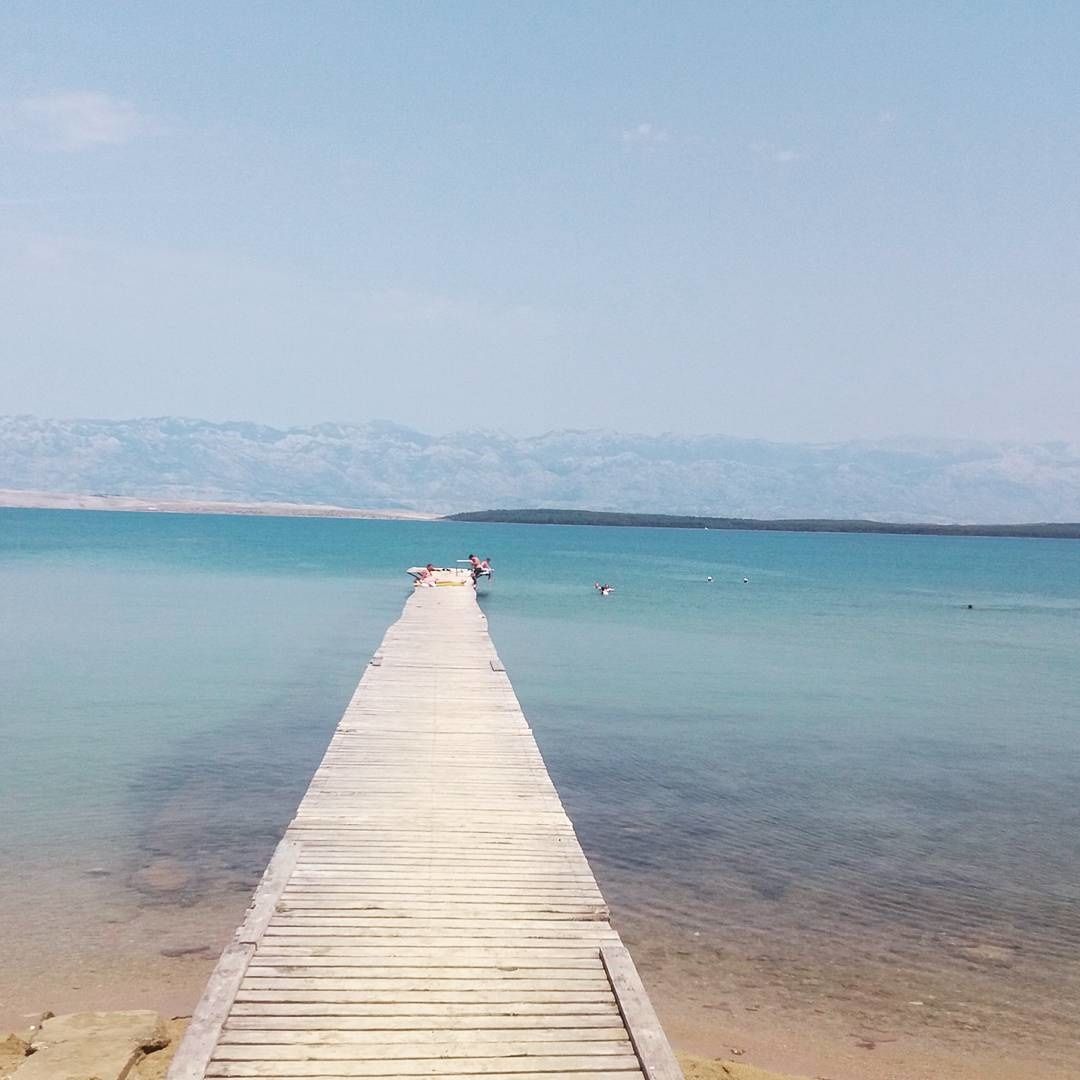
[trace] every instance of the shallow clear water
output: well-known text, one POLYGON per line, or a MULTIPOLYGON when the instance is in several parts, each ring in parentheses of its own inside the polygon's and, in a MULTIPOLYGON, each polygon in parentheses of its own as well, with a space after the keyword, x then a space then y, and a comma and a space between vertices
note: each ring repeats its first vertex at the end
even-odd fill
POLYGON ((499 571, 484 604, 493 636, 606 893, 658 979, 702 993, 718 961, 736 991, 770 986, 789 1009, 889 1010, 914 994, 940 1005, 926 1023, 1003 1039, 1036 1037, 1061 1058, 1075 1036, 1080 954, 1080 544, 1061 541, 544 527, 0 510, 0 729, 7 755, 0 777, 0 857, 6 869, 0 919, 20 942, 7 976, 62 942, 69 952, 94 943, 97 906, 106 902, 131 951, 157 955, 162 922, 140 923, 141 912, 239 908, 300 796, 365 662, 408 595, 403 566, 490 553, 499 571), (597 578, 618 585, 605 600, 590 587, 597 578))

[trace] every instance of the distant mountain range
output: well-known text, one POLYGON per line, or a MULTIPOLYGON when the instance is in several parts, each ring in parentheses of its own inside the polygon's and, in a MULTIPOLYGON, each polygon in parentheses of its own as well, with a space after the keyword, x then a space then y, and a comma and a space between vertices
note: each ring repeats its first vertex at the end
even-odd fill
POLYGON ((219 423, 172 417, 125 420, 60 420, 0 416, 0 488, 34 491, 113 494, 153 498, 336 504, 340 506, 451 512, 490 507, 552 507, 737 517, 878 519, 905 522, 989 522, 1080 521, 1080 445, 1059 442, 1030 444, 953 441, 853 441, 825 444, 792 444, 712 436, 636 435, 605 431, 557 431, 527 438, 480 430, 435 437, 384 421, 281 429, 245 422, 219 423))

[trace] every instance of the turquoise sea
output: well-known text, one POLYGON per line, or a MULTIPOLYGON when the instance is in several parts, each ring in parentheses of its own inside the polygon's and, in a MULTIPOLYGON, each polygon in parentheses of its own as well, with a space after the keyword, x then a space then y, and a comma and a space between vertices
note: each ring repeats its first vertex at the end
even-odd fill
POLYGON ((746 1000, 797 1029, 816 1021, 866 1040, 869 1029, 958 1048, 1012 1046, 1056 1077, 1080 1056, 1080 543, 1066 541, 799 534, 6 510, 0 511, 0 922, 5 928, 0 1013, 11 1017, 104 990, 126 971, 140 990, 173 981, 186 993, 205 976, 292 811, 369 656, 409 595, 404 566, 490 554, 498 573, 483 603, 492 634, 614 912, 665 1008, 713 1001, 720 1022, 746 1000), (591 587, 598 578, 618 587, 604 600, 591 587))

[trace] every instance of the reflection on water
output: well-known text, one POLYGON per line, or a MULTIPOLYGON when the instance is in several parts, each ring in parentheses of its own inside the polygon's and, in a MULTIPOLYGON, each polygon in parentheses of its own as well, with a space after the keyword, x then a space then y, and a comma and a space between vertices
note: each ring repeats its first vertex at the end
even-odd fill
POLYGON ((55 1003, 48 993, 95 1005, 114 962, 153 988, 177 978, 178 996, 195 994, 299 799, 365 661, 405 598, 397 568, 481 548, 495 552, 499 579, 484 602, 494 637, 619 924, 664 1002, 709 1003, 727 1017, 749 1007, 818 1025, 837 1015, 840 1034, 897 1027, 962 1047, 1021 1048, 1050 1074, 1075 1059, 1080 983, 1080 671, 1080 545, 1057 542, 527 528, 416 523, 285 521, 31 512, 0 516, 0 595, 10 616, 0 628, 0 724, 18 765, 0 784, 0 855, 6 868, 0 918, 13 927, 0 1001, 12 1015, 55 1003), (32 972, 79 970, 98 973, 76 991, 32 972), (614 580, 616 597, 597 599, 592 580, 614 580))

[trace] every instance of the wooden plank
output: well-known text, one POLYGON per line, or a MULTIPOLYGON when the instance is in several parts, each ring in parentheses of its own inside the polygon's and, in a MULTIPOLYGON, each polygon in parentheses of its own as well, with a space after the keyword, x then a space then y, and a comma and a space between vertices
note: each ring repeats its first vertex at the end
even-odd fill
POLYGON ((352 950, 294 951, 281 950, 270 953, 259 950, 255 962, 261 967, 289 968, 302 966, 311 967, 344 968, 367 965, 366 970, 373 970, 372 966, 396 970, 421 967, 426 972, 464 968, 497 971, 509 971, 523 969, 602 970, 599 958, 586 955, 589 950, 553 950, 554 954, 540 955, 506 951, 496 952, 471 949, 414 949, 408 952, 361 948, 352 950))
MULTIPOLYGON (((550 1071, 540 1072, 513 1072, 513 1080, 645 1080, 641 1071, 602 1071, 587 1069, 586 1070, 567 1072, 550 1071)), ((340 1067, 335 1073, 316 1073, 322 1080, 353 1080, 356 1074, 352 1072, 344 1073, 340 1067)), ((456 1080, 492 1080, 492 1073, 459 1073, 454 1075, 456 1080)), ((296 1071, 270 1074, 280 1080, 305 1080, 311 1073, 298 1074, 296 1071)), ((268 1075, 264 1073, 255 1074, 231 1071, 227 1073, 207 1074, 235 1076, 268 1075)), ((228 1066, 232 1069, 242 1068, 241 1063, 222 1063, 222 1068, 228 1066)))
POLYGON ((214 1061, 318 1061, 322 1060, 351 1061, 437 1058, 441 1061, 459 1058, 546 1057, 556 1053, 560 1056, 633 1055, 634 1050, 622 1031, 622 1038, 614 1040, 563 1040, 555 1047, 542 1041, 505 1040, 485 1041, 481 1036, 473 1040, 448 1040, 404 1043, 388 1042, 381 1043, 289 1041, 267 1042, 220 1042, 214 1054, 214 1061))
POLYGON ((591 980, 603 985, 606 976, 602 965, 588 963, 574 967, 564 966, 568 962, 554 963, 552 967, 520 966, 512 964, 486 966, 464 965, 445 966, 421 965, 386 965, 382 961, 369 963, 353 958, 352 965, 314 963, 307 961, 272 961, 258 955, 248 966, 245 978, 293 978, 300 972, 306 977, 316 977, 415 980, 438 986, 449 979, 496 979, 500 980, 543 979, 591 980))
POLYGON ((329 1026, 327 1016, 231 1016, 222 1035, 222 1041, 245 1041, 251 1034, 270 1032, 275 1038, 283 1034, 308 1036, 317 1041, 412 1041, 422 1037, 471 1039, 481 1030, 489 1040, 499 1037, 547 1040, 625 1037, 625 1028, 617 1011, 605 1014, 514 1016, 486 1015, 459 1017, 432 1016, 358 1017, 335 1017, 329 1026))
POLYGON ((462 861, 480 864, 526 862, 560 862, 570 867, 588 868, 583 852, 562 835, 526 837, 524 833, 515 837, 475 834, 468 832, 459 833, 452 839, 436 835, 423 842, 414 837, 395 837, 392 832, 367 831, 353 836, 343 828, 333 830, 334 840, 330 841, 326 832, 311 828, 304 832, 304 850, 311 855, 326 853, 327 857, 346 858, 376 865, 383 859, 409 864, 428 861, 435 867, 462 861))
POLYGON ((453 891, 471 890, 474 883, 477 889, 537 891, 548 885, 555 890, 571 888, 587 891, 597 891, 595 879, 588 867, 558 856, 524 859, 497 859, 471 863, 464 858, 458 862, 427 862, 422 859, 396 858, 390 853, 382 857, 375 851, 370 862, 345 861, 298 868, 294 888, 303 890, 339 886, 350 888, 414 886, 453 891))
POLYGON ((597 946, 608 941, 615 942, 619 938, 607 923, 552 923, 548 931, 501 931, 497 929, 449 930, 438 928, 361 928, 353 935, 300 928, 278 930, 272 925, 268 930, 263 944, 276 949, 280 945, 321 948, 349 944, 375 943, 394 944, 438 944, 456 948, 473 946, 490 947, 535 948, 540 949, 576 944, 597 946))
MULTIPOLYGON (((509 915, 504 918, 483 915, 421 914, 411 917, 405 915, 385 916, 361 914, 345 917, 338 923, 347 927, 391 930, 396 929, 419 932, 423 929, 476 930, 492 929, 501 930, 562 932, 557 928, 552 930, 552 923, 566 923, 577 932, 582 932, 591 925, 602 932, 606 927, 605 919, 561 918, 556 914, 540 917, 517 917, 509 915)), ((304 925, 300 918, 291 914, 281 914, 271 922, 264 935, 264 939, 276 933, 281 927, 304 925)))
POLYGON ((595 896, 601 895, 592 880, 580 874, 541 867, 525 869, 462 867, 456 875, 448 871, 401 867, 368 872, 344 869, 336 876, 329 870, 320 871, 319 878, 305 873, 289 883, 286 894, 316 893, 320 890, 345 893, 388 892, 400 895, 406 889, 448 895, 513 894, 526 897, 555 893, 595 896))
POLYGON ((240 1016, 321 1016, 375 1018, 382 1020, 404 1017, 412 1021, 422 1016, 430 1027, 441 1018, 446 1020, 505 1017, 612 1015, 619 1013, 613 994, 601 1002, 487 1003, 452 1003, 416 1002, 406 1007, 399 1003, 352 1003, 348 1002, 320 1003, 293 1001, 248 1002, 240 1000, 233 1006, 230 1019, 240 1016))
POLYGON ((434 934, 428 931, 413 934, 383 935, 376 937, 331 937, 311 943, 311 936, 301 933, 266 937, 260 948, 274 953, 296 950, 332 951, 346 953, 352 949, 387 950, 397 953, 407 950, 465 949, 512 950, 532 953, 537 950, 545 951, 555 949, 591 950, 598 957, 598 947, 604 940, 616 940, 616 932, 602 924, 583 924, 583 926, 601 927, 602 937, 595 933, 583 934, 561 928, 557 935, 536 936, 519 934, 495 934, 484 937, 434 934))
POLYGON ((478 1075, 558 1072, 571 1073, 587 1070, 618 1072, 638 1072, 640 1068, 636 1055, 616 1055, 499 1057, 400 1059, 377 1061, 349 1061, 347 1065, 340 1061, 212 1061, 207 1071, 207 1077, 306 1076, 324 1076, 340 1074, 352 1077, 373 1076, 434 1076, 472 1074, 478 1075))
POLYGON ((365 908, 384 907, 402 902, 402 893, 410 906, 441 907, 460 911, 469 907, 489 907, 501 914, 532 906, 546 909, 550 904, 590 911, 607 910, 602 899, 596 900, 593 893, 568 890, 521 893, 482 889, 473 894, 465 892, 447 893, 440 887, 434 889, 406 882, 399 888, 383 886, 377 890, 330 886, 286 892, 278 902, 277 913, 283 917, 317 916, 339 911, 341 915, 361 915, 365 908))
POLYGON ((286 885, 296 866, 299 852, 299 844, 287 837, 280 841, 253 896, 252 902, 237 935, 237 940, 242 943, 254 945, 258 943, 269 923, 286 885))
POLYGON ((596 989, 532 990, 528 989, 508 990, 358 990, 325 988, 313 989, 284 988, 272 989, 241 986, 235 994, 238 1001, 381 1004, 410 1005, 431 1003, 452 1004, 540 1004, 603 1003, 615 1001, 610 988, 596 989))
POLYGON ((433 977, 429 974, 411 978, 354 976, 346 977, 334 974, 326 974, 320 977, 282 973, 263 977, 249 970, 241 985, 242 990, 309 990, 323 992, 341 991, 356 992, 413 992, 437 994, 460 991, 470 993, 493 991, 510 993, 561 992, 595 992, 602 995, 610 991, 606 977, 581 973, 579 978, 543 978, 532 975, 516 978, 482 979, 433 977))
POLYGON ((223 952, 211 976, 206 990, 195 1010, 170 1066, 167 1080, 202 1080, 246 969, 254 950, 254 945, 233 942, 223 952))
POLYGON ((495 877, 477 876, 474 888, 470 889, 467 885, 443 883, 419 876, 406 877, 396 882, 365 883, 356 881, 299 882, 289 887, 283 895, 293 902, 331 897, 362 898, 399 898, 403 895, 428 900, 451 900, 461 897, 473 897, 479 900, 523 902, 540 898, 551 898, 563 901, 578 899, 586 900, 590 903, 603 903, 602 895, 591 885, 569 881, 554 882, 546 885, 539 881, 534 885, 510 882, 500 885, 495 877))
POLYGON ((352 926, 328 926, 316 923, 272 923, 263 939, 266 943, 275 945, 302 939, 312 944, 325 945, 358 943, 365 937, 373 941, 386 939, 422 941, 426 939, 445 938, 474 939, 477 944, 483 945, 498 939, 511 944, 545 940, 602 942, 617 939, 617 934, 604 921, 538 920, 528 927, 516 926, 512 920, 464 921, 429 920, 418 918, 414 920, 403 919, 372 919, 352 926))
POLYGON ((336 831, 330 837, 309 829, 305 836, 305 852, 307 857, 324 856, 328 859, 347 858, 360 861, 371 859, 374 863, 384 856, 403 860, 411 858, 416 861, 430 860, 433 864, 454 863, 463 859, 470 862, 486 862, 518 859, 544 861, 573 859, 586 866, 584 856, 563 838, 537 836, 531 843, 524 837, 464 838, 460 835, 435 844, 399 834, 367 835, 357 840, 350 840, 348 836, 336 831))
POLYGON ((469 892, 485 883, 500 883, 507 889, 528 893, 544 885, 597 892, 593 877, 579 870, 565 867, 557 860, 546 863, 477 865, 469 868, 469 879, 463 880, 462 867, 445 866, 393 864, 366 866, 354 864, 299 867, 290 883, 290 891, 296 891, 302 884, 321 885, 338 885, 399 887, 403 882, 433 888, 456 889, 469 892))
POLYGON ((583 874, 588 870, 588 863, 580 851, 575 851, 567 841, 541 838, 539 843, 510 842, 504 837, 459 836, 454 842, 441 843, 436 839, 423 844, 414 839, 394 839, 391 834, 379 835, 369 834, 352 841, 342 834, 333 845, 313 832, 305 834, 305 863, 354 864, 378 868, 385 860, 406 865, 429 865, 434 869, 457 865, 462 861, 479 865, 526 863, 562 865, 583 874))
MULTIPOLYGON (((418 886, 410 886, 410 902, 416 904, 441 904, 445 907, 456 905, 458 901, 471 907, 481 906, 496 910, 519 909, 524 904, 545 908, 552 904, 563 905, 577 901, 586 911, 602 908, 603 900, 597 901, 591 899, 591 892, 577 897, 573 891, 542 893, 530 897, 514 892, 506 893, 478 891, 471 897, 469 893, 443 893, 442 889, 431 890, 418 886)), ((365 909, 374 905, 383 906, 400 900, 397 890, 391 887, 383 887, 378 891, 341 892, 337 891, 287 892, 278 903, 278 914, 283 916, 358 915, 365 909)))
POLYGON ((362 906, 346 910, 298 911, 286 906, 280 917, 293 925, 314 924, 350 926, 367 925, 372 919, 451 919, 471 922, 477 919, 507 921, 533 920, 538 921, 586 921, 607 920, 609 913, 605 906, 593 904, 539 903, 486 900, 443 902, 410 897, 391 901, 373 898, 367 899, 362 906))
POLYGON ((613 991, 647 1080, 683 1080, 682 1071, 673 1053, 627 949, 621 943, 601 947, 601 959, 610 978, 613 991))
POLYGON ((381 901, 399 899, 403 891, 417 900, 455 902, 459 899, 471 899, 475 902, 504 902, 553 901, 584 900, 594 905, 603 903, 602 895, 591 887, 570 885, 549 885, 523 889, 513 884, 502 886, 480 880, 474 888, 436 884, 421 879, 407 880, 397 884, 359 885, 355 883, 332 883, 292 887, 286 891, 281 901, 295 907, 308 903, 320 903, 324 905, 330 900, 343 900, 354 903, 369 900, 381 901))
POLYGON ((470 888, 474 880, 477 887, 501 887, 525 891, 545 886, 596 890, 595 879, 586 864, 575 864, 563 858, 554 858, 510 861, 505 859, 473 863, 426 863, 420 860, 395 859, 387 855, 382 861, 363 863, 354 861, 302 866, 297 869, 293 881, 293 888, 320 887, 337 884, 354 888, 381 885, 385 887, 412 884, 434 888, 459 889, 470 888))

